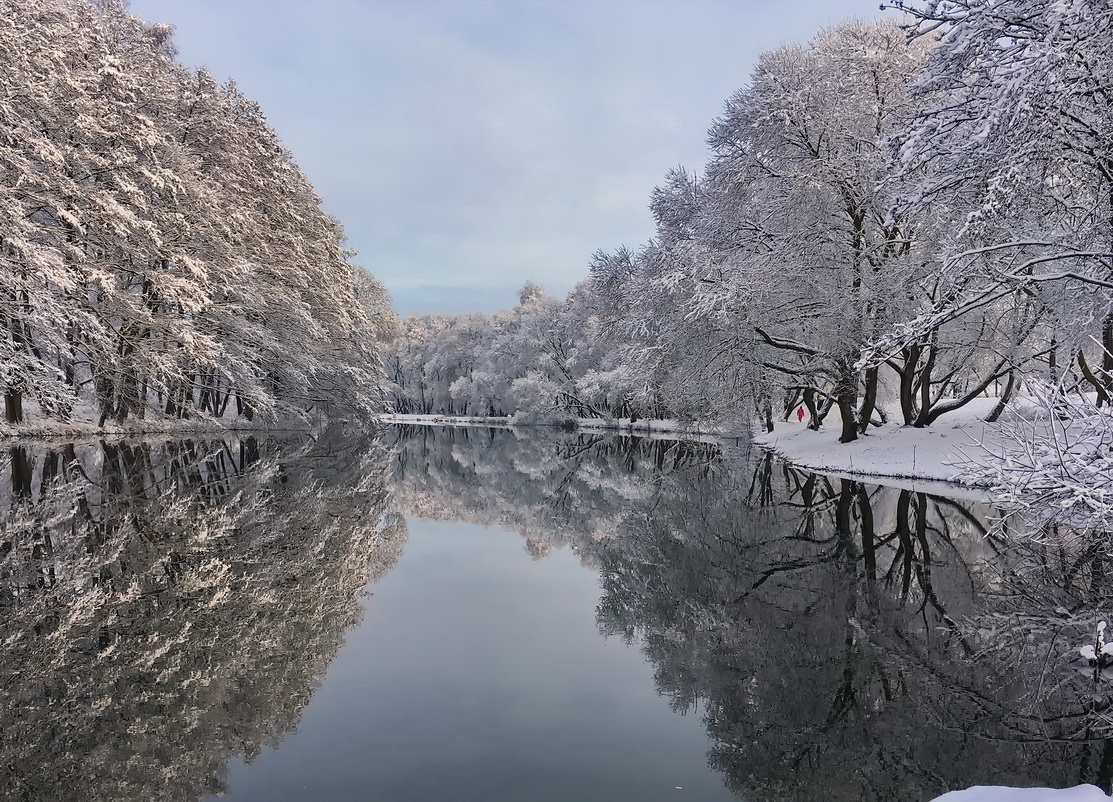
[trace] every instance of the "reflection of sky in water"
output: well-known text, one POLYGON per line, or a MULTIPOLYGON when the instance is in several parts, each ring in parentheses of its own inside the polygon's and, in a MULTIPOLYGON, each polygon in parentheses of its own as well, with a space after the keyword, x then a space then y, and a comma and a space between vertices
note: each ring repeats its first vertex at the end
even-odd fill
POLYGON ((268 800, 323 799, 444 800, 598 800, 735 799, 705 762, 709 743, 699 715, 676 715, 655 691, 652 669, 636 646, 628 647, 618 638, 602 639, 595 623, 598 578, 565 549, 533 562, 523 550, 521 537, 501 529, 461 523, 424 523, 411 519, 409 539, 399 565, 372 588, 363 625, 353 631, 304 714, 298 732, 286 738, 277 752, 267 749, 250 767, 234 762, 228 776, 229 798, 268 800))

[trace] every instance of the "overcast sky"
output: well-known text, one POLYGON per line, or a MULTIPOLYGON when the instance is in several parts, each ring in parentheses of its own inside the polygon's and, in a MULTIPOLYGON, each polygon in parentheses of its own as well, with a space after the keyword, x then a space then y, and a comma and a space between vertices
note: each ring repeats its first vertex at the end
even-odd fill
POLYGON ((359 262, 386 284, 400 313, 493 311, 514 305, 516 290, 529 278, 560 295, 585 276, 592 252, 642 244, 654 233, 647 197, 671 165, 700 169, 706 158, 705 132, 729 95, 746 84, 758 54, 790 41, 806 42, 821 28, 850 17, 869 19, 880 15, 878 0, 498 0, 490 3, 461 0, 131 0, 131 11, 147 21, 173 23, 181 62, 207 68, 221 81, 232 77, 247 96, 260 103, 271 124, 322 197, 326 210, 341 220, 359 262))

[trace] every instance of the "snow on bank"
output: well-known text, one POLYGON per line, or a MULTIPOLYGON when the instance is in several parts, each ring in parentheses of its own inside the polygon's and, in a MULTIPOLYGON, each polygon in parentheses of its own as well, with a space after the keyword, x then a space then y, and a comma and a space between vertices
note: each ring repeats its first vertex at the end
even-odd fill
POLYGON ((936 798, 933 802, 1108 802, 1111 798, 1093 785, 1082 785, 1067 789, 1027 788, 1022 789, 994 786, 979 786, 960 791, 953 791, 936 798))
MULTIPOLYGON (((872 428, 855 442, 839 444, 837 420, 815 432, 792 416, 789 421, 777 421, 773 432, 754 435, 755 445, 770 450, 796 467, 849 478, 870 478, 880 483, 978 500, 987 499, 983 488, 960 488, 960 475, 972 467, 985 466, 1004 459, 1005 445, 1016 438, 1008 433, 1008 417, 1039 418, 1041 411, 1029 398, 1015 398, 1000 423, 990 424, 983 421, 997 403, 997 398, 980 398, 936 421, 931 427, 917 428, 892 423, 872 428)), ((576 420, 579 431, 617 432, 647 437, 660 437, 720 443, 731 438, 725 433, 671 420, 585 419, 576 420)), ((520 428, 510 417, 491 418, 438 415, 410 415, 391 414, 380 416, 381 422, 418 425, 520 428)))
POLYGON ((497 428, 513 428, 509 417, 487 417, 459 416, 432 414, 391 414, 380 414, 377 419, 384 424, 402 424, 422 426, 451 426, 497 428))
POLYGON ((838 443, 838 428, 830 425, 813 432, 793 416, 789 422, 777 421, 775 431, 755 436, 755 444, 770 450, 798 467, 842 475, 927 481, 955 483, 965 467, 984 464, 1001 453, 1002 433, 998 425, 985 423, 984 418, 997 403, 997 398, 981 398, 923 428, 915 428, 891 423, 871 428, 867 434, 850 443, 838 443))
POLYGON ((260 427, 248 428, 230 426, 215 419, 199 418, 190 420, 164 419, 134 419, 122 425, 110 421, 99 427, 95 421, 77 419, 67 422, 43 419, 17 424, 0 422, 0 440, 29 438, 76 439, 95 437, 127 437, 141 435, 178 435, 184 437, 196 434, 219 435, 225 432, 259 430, 260 427))
POLYGON ((32 401, 25 404, 26 420, 15 425, 0 419, 0 441, 51 439, 77 441, 98 438, 124 439, 150 436, 188 438, 192 436, 204 436, 216 438, 234 433, 301 434, 320 429, 325 424, 323 419, 312 425, 299 421, 283 421, 264 423, 258 417, 252 422, 239 417, 219 418, 194 411, 191 418, 171 418, 152 413, 150 417, 139 418, 131 417, 122 424, 110 418, 99 426, 99 415, 90 404, 80 404, 73 408, 69 421, 61 421, 44 416, 32 401))
MULTIPOLYGON (((868 434, 851 443, 839 444, 837 426, 811 430, 793 416, 789 422, 777 421, 775 432, 758 434, 753 441, 796 466, 838 476, 884 479, 883 483, 914 487, 918 491, 955 493, 957 477, 964 467, 991 459, 1000 452, 998 427, 982 421, 998 400, 984 397, 926 427, 919 429, 892 424, 872 428, 868 434)), ((722 433, 672 420, 582 419, 576 421, 578 430, 586 432, 615 432, 646 437, 659 437, 719 443, 730 438, 722 433)), ((385 423, 431 426, 458 426, 514 429, 523 427, 508 417, 478 417, 439 415, 385 414, 378 419, 385 423)), ((971 498, 984 499, 985 493, 971 490, 971 498)))
MULTIPOLYGON (((636 435, 642 437, 656 437, 704 442, 719 442, 724 439, 732 439, 706 428, 673 420, 641 419, 634 421, 623 419, 578 418, 572 420, 577 430, 588 432, 606 432, 636 435)), ((511 417, 479 417, 430 414, 391 414, 377 416, 382 423, 430 426, 453 426, 513 429, 546 428, 554 424, 537 423, 533 424, 515 423, 511 417)))

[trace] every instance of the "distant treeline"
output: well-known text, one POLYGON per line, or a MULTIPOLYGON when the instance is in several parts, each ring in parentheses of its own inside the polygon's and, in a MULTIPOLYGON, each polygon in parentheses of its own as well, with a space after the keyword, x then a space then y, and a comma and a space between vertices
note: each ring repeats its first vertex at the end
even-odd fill
POLYGON ((233 84, 220 85, 205 71, 191 71, 176 63, 168 25, 148 25, 127 13, 124 0, 0 0, 0 384, 7 421, 90 419, 99 424, 140 418, 233 417, 264 423, 303 417, 324 403, 367 412, 378 407, 382 387, 377 345, 392 316, 384 290, 373 278, 350 263, 339 224, 323 212, 318 198, 255 104, 243 97, 233 84))
POLYGON ((929 0, 895 4, 910 15, 873 23, 845 23, 824 31, 809 44, 782 47, 762 55, 748 85, 731 97, 709 131, 710 161, 701 176, 675 168, 650 197, 657 235, 640 249, 596 254, 588 276, 562 301, 527 285, 518 308, 496 316, 412 317, 386 359, 394 406, 400 412, 515 415, 520 420, 613 416, 718 420, 757 417, 767 426, 802 406, 816 428, 829 415, 844 442, 886 419, 924 427, 983 393, 1001 397, 995 417, 1023 383, 1038 380, 1096 396, 1100 406, 1113 395, 1113 50, 1113 10, 1106 4, 1019 0, 929 0))

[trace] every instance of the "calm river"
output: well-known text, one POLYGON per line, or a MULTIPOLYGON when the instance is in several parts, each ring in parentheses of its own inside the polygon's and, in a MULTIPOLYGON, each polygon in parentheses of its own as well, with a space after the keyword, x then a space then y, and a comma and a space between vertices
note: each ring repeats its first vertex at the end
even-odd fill
POLYGON ((337 429, 319 437, 16 444, 7 448, 0 476, 0 798, 16 800, 447 800, 590 802, 677 800, 921 800, 975 784, 1067 786, 1089 781, 1108 790, 1113 773, 1113 677, 1094 671, 1078 653, 1113 606, 1107 534, 1068 531, 1010 532, 992 524, 998 512, 982 503, 795 471, 732 441, 721 445, 549 432, 394 427, 376 438, 337 429))

